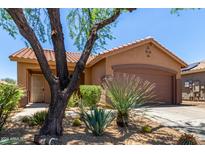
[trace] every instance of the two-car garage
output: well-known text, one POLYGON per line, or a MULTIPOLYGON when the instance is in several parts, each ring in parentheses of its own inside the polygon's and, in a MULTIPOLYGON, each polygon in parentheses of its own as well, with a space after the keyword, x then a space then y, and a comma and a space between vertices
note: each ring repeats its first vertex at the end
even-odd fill
POLYGON ((133 74, 140 78, 144 80, 146 80, 155 85, 154 91, 155 95, 155 101, 164 104, 162 103, 170 104, 175 101, 173 96, 175 92, 174 91, 174 84, 175 84, 174 80, 176 75, 176 72, 168 71, 158 67, 149 65, 133 64, 132 65, 128 64, 129 65, 118 65, 113 67, 114 71, 114 73, 122 73, 133 74))

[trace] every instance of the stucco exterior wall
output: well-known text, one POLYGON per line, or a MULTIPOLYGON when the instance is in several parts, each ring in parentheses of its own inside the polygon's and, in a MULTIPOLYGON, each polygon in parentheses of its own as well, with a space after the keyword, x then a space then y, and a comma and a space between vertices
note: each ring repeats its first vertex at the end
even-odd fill
POLYGON ((101 80, 106 74, 106 60, 104 59, 100 61, 94 65, 91 69, 91 84, 101 84, 101 80))
POLYGON ((152 65, 159 66, 171 69, 177 72, 177 74, 176 78, 179 79, 181 78, 181 72, 180 74, 181 66, 180 64, 179 64, 171 58, 160 49, 153 45, 147 45, 148 44, 131 49, 127 50, 129 51, 122 52, 118 54, 112 55, 114 56, 107 57, 106 62, 106 75, 112 75, 113 73, 112 66, 122 64, 148 64, 152 65), (152 53, 146 53, 146 50, 148 46, 151 52, 152 53))
MULTIPOLYGON (((40 71, 40 66, 36 63, 24 63, 18 62, 17 65, 17 82, 20 87, 24 89, 25 93, 25 95, 22 99, 20 103, 20 106, 24 106, 29 102, 29 98, 31 91, 31 75, 32 75, 30 71, 32 70, 39 71, 40 71)), ((50 92, 48 84, 46 80, 44 78, 45 88, 45 101, 46 103, 50 102, 50 92)), ((51 69, 54 69, 54 66, 50 65, 51 69)))
POLYGON ((85 76, 84 77, 84 82, 87 86, 88 85, 92 84, 92 79, 91 81, 92 77, 91 79, 92 75, 91 73, 92 69, 93 68, 86 68, 84 72, 85 76))

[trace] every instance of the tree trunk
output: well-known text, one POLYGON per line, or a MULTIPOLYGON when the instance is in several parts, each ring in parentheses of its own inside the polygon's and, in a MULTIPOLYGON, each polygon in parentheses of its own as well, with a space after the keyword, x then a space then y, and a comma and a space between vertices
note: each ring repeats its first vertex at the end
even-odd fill
MULTIPOLYGON (((40 144, 47 144, 45 143, 41 143, 43 142, 39 140, 46 140, 48 137, 57 138, 61 137, 63 132, 63 128, 62 124, 67 104, 68 98, 66 98, 63 92, 63 91, 60 90, 60 87, 55 85, 50 87, 51 93, 51 100, 48 112, 48 114, 43 125, 40 130, 38 135, 35 136, 34 141, 35 143, 40 144)), ((70 97, 72 93, 68 96, 70 97)))

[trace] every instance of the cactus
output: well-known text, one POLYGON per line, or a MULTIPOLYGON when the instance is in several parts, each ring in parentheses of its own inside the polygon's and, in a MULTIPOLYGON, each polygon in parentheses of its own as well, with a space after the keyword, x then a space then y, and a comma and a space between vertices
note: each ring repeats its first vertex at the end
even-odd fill
POLYGON ((181 136, 178 141, 177 144, 180 145, 197 145, 198 143, 196 139, 193 135, 189 134, 186 134, 186 133, 182 135, 181 136))
POLYGON ((152 127, 148 125, 144 125, 146 126, 143 126, 141 130, 142 130, 143 133, 151 133, 152 131, 152 127))
POLYGON ((81 120, 77 118, 78 119, 74 119, 72 125, 76 127, 79 126, 81 126, 81 120))

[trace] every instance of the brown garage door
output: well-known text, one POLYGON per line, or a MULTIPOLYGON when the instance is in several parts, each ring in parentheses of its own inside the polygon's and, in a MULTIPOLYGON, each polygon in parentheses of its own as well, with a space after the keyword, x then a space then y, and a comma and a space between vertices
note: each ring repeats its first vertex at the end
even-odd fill
POLYGON ((118 67, 114 69, 115 74, 116 73, 125 73, 134 74, 138 76, 144 80, 147 80, 152 83, 155 83, 155 89, 156 100, 154 101, 162 103, 171 104, 174 99, 173 98, 173 74, 163 71, 151 68, 131 68, 125 67, 127 68, 122 67, 118 67))

